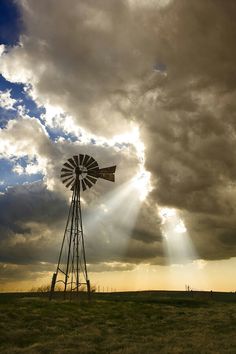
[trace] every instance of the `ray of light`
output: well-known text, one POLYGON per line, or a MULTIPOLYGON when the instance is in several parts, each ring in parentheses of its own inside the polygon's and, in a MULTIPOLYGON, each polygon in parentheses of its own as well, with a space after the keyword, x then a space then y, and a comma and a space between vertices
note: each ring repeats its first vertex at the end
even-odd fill
POLYGON ((197 255, 193 245, 188 235, 188 233, 183 221, 178 215, 177 211, 174 209, 166 208, 162 208, 159 212, 162 219, 162 229, 165 239, 164 237, 165 246, 169 260, 170 264, 182 264, 193 261, 195 259, 197 259, 197 255))
POLYGON ((113 257, 121 261, 126 252, 129 240, 136 223, 137 217, 144 197, 139 193, 143 183, 145 187, 146 179, 146 175, 141 176, 139 174, 134 178, 119 186, 111 192, 100 198, 97 201, 93 208, 88 208, 84 215, 84 221, 86 237, 89 250, 88 251, 91 258, 98 260, 107 256, 107 261, 113 257))
POLYGON ((200 260, 198 255, 190 238, 186 227, 183 220, 179 217, 178 213, 175 209, 169 208, 162 208, 158 211, 162 219, 162 229, 164 236, 164 247, 166 251, 167 256, 170 267, 169 277, 170 283, 176 283, 176 274, 178 273, 180 277, 185 279, 187 285, 192 284, 194 279, 196 280, 199 272, 203 274, 201 276, 202 282, 206 289, 208 282, 206 278, 201 271, 204 267, 206 263, 202 260, 200 260), (178 269, 178 272, 175 271, 178 269))

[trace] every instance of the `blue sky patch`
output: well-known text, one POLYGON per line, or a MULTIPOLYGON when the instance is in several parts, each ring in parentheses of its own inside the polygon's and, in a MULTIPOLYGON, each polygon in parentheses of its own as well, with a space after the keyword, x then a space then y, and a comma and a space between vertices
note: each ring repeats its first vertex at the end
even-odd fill
POLYGON ((20 83, 12 83, 8 81, 0 74, 0 89, 1 91, 12 90, 11 95, 12 97, 16 99, 20 99, 23 98, 24 90, 25 85, 20 83))
POLYGON ((16 111, 11 109, 10 110, 6 110, 6 109, 0 107, 0 128, 5 128, 9 120, 15 119, 16 117, 16 111))
POLYGON ((4 158, 0 159, 0 192, 4 192, 7 187, 10 186, 18 184, 29 183, 36 182, 34 181, 42 180, 43 176, 41 173, 31 174, 32 175, 24 174, 19 175, 18 173, 14 172, 13 173, 13 168, 16 164, 20 164, 24 169, 26 167, 28 159, 29 158, 25 157, 13 161, 4 158))
MULTIPOLYGON (((26 86, 20 83, 13 83, 8 81, 0 74, 0 91, 4 92, 5 91, 10 90, 11 97, 17 101, 14 105, 15 108, 20 105, 24 106, 26 113, 31 117, 39 118, 42 124, 44 122, 40 118, 45 111, 44 107, 39 107, 31 98, 27 91, 26 86)), ((0 128, 4 128, 9 120, 14 119, 18 116, 17 110, 9 109, 5 109, 1 107, 0 110, 0 128)))
POLYGON ((16 3, 16 1, 10 0, 1 0, 0 3, 0 44, 9 45, 9 46, 14 45, 16 45, 19 41, 19 36, 20 34, 23 30, 23 25, 20 13, 20 11, 16 3))

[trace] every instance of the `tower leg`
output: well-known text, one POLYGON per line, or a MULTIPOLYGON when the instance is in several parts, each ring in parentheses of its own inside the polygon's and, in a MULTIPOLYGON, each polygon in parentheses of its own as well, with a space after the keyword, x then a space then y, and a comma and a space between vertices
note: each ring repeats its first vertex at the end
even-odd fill
POLYGON ((51 300, 55 289, 56 280, 57 276, 57 273, 53 273, 51 284, 50 293, 49 299, 51 300))
POLYGON ((90 286, 90 280, 87 280, 87 289, 88 297, 90 298, 91 289, 90 286))
MULTIPOLYGON (((71 261, 71 249, 72 239, 74 235, 74 220, 76 205, 75 201, 76 193, 74 190, 72 197, 72 213, 70 223, 69 245, 67 256, 67 261, 65 274, 64 289, 64 299, 66 298, 66 294, 68 282, 70 275, 71 272, 71 278, 73 278, 73 259, 73 257, 71 261)), ((73 279, 71 281, 71 292, 72 290, 72 285, 73 279)))
POLYGON ((84 238, 83 231, 79 184, 79 182, 74 188, 69 212, 65 230, 60 252, 57 269, 53 276, 51 287, 50 298, 52 298, 56 283, 61 282, 64 284, 64 299, 66 299, 68 292, 71 298, 73 293, 79 295, 80 285, 85 285, 89 296, 90 292, 90 283, 88 277, 86 260, 84 238))
POLYGON ((80 200, 80 194, 79 197, 79 209, 78 207, 79 212, 80 228, 81 232, 82 248, 82 254, 84 266, 85 279, 87 288, 88 297, 90 300, 90 290, 91 290, 90 286, 90 282, 88 278, 87 266, 85 250, 84 238, 83 231, 82 216, 80 200))

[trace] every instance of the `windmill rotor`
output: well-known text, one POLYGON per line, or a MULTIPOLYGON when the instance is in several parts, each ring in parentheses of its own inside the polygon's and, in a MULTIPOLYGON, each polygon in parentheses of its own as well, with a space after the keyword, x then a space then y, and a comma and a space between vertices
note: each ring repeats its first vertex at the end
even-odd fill
POLYGON ((73 191, 75 187, 79 189, 84 191, 92 187, 96 183, 98 178, 101 178, 113 182, 115 181, 115 176, 114 174, 117 166, 113 166, 100 169, 97 162, 94 158, 89 155, 85 154, 79 154, 79 156, 75 155, 71 158, 70 158, 63 164, 63 168, 61 170, 61 175, 62 183, 68 188, 72 189, 73 191))

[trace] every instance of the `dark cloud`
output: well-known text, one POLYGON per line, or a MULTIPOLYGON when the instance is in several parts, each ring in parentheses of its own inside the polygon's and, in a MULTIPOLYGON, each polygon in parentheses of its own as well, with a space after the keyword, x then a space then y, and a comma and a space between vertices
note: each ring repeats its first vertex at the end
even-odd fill
MULTIPOLYGON (((64 216, 67 209, 67 205, 64 199, 60 198, 60 195, 54 193, 48 190, 47 189, 43 182, 37 182, 30 184, 26 184, 18 186, 10 187, 8 189, 4 194, 0 195, 0 224, 4 226, 8 225, 14 229, 19 223, 33 222, 38 223, 42 222, 47 225, 49 223, 54 222, 64 216)), ((20 228, 18 232, 24 234, 24 230, 20 232, 20 228)))
MULTIPOLYGON (((42 261, 50 262, 55 261, 55 256, 56 250, 53 250, 52 240, 56 236, 51 233, 60 225, 60 220, 64 220, 67 212, 67 204, 64 199, 60 198, 60 195, 48 190, 42 182, 36 182, 32 184, 12 187, 8 189, 5 194, 0 195, 0 223, 1 227, 0 248, 0 261, 16 264, 23 264, 36 263, 42 261)), ((57 241, 55 241, 55 249, 57 245, 57 241)))
MULTIPOLYGON (((69 205, 62 196, 56 192, 48 190, 43 182, 36 182, 31 184, 16 186, 8 189, 5 194, 0 195, 0 222, 1 226, 0 249, 0 262, 5 263, 33 266, 43 262, 51 265, 56 264, 64 231, 69 205)), ((85 234, 87 259, 89 263, 95 265, 91 268, 100 271, 99 263, 109 263, 106 268, 112 270, 116 263, 139 263, 143 261, 150 261, 157 256, 164 257, 161 241, 160 219, 157 223, 156 210, 152 210, 151 206, 147 204, 138 213, 137 218, 129 214, 124 213, 124 202, 119 203, 107 216, 103 209, 109 194, 99 197, 99 193, 93 197, 93 201, 83 205, 84 226, 85 234)), ((125 202, 130 198, 134 198, 134 192, 127 191, 125 202)), ((117 192, 112 201, 116 202, 117 192)), ((130 268, 117 265, 123 269, 130 268)))
POLYGON ((226 259, 235 256, 236 248, 236 231, 235 212, 227 215, 202 214, 193 214, 185 212, 185 220, 187 228, 191 228, 191 233, 195 248, 198 254, 200 254, 203 259, 215 260, 216 259, 226 259))
POLYGON ((231 1, 224 3, 220 1, 174 1, 166 10, 161 24, 163 31, 158 32, 156 47, 162 55, 162 59, 167 65, 167 75, 161 82, 156 78, 145 91, 142 101, 138 106, 137 119, 143 122, 142 129, 143 138, 146 144, 146 167, 152 172, 155 188, 152 193, 152 198, 157 201, 160 206, 169 206, 182 210, 182 214, 187 226, 189 234, 197 248, 199 256, 206 259, 219 259, 235 256, 235 224, 233 220, 235 213, 235 133, 234 115, 235 83, 233 72, 235 57, 233 38, 236 33, 236 26, 232 15, 236 9, 235 3, 231 1), (199 219, 204 220, 203 224, 199 223, 199 219), (232 243, 229 248, 227 242, 232 243))
POLYGON ((0 271, 1 275, 0 282, 0 286, 3 285, 8 284, 10 280, 10 282, 30 281, 34 281, 40 280, 43 276, 48 275, 48 272, 53 272, 54 270, 51 264, 40 264, 40 263, 32 265, 26 264, 28 265, 10 264, 0 263, 0 271))
POLYGON ((137 216, 137 220, 134 228, 132 232, 131 238, 134 240, 141 241, 145 244, 150 244, 151 248, 155 241, 161 243, 162 239, 162 235, 161 228, 162 221, 157 213, 157 209, 152 201, 150 202, 148 199, 141 204, 141 208, 137 216))

